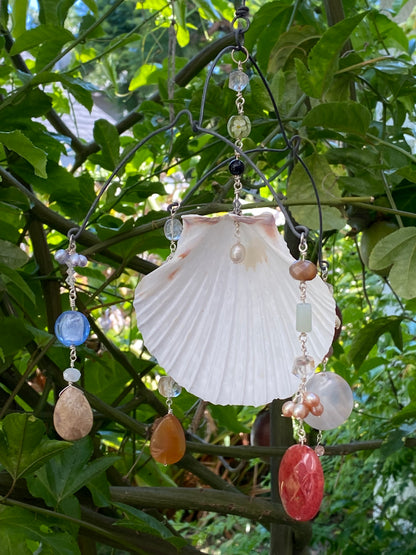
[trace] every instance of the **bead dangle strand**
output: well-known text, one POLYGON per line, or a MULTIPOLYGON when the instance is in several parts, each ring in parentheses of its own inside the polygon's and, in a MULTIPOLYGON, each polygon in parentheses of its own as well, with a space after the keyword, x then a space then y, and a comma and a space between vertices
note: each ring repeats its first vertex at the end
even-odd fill
POLYGON ((165 262, 172 260, 176 251, 177 247, 177 242, 181 236, 183 227, 181 221, 177 218, 175 218, 175 214, 179 207, 179 202, 174 202, 168 206, 168 210, 170 213, 170 217, 165 223, 164 228, 164 232, 165 236, 170 242, 170 253, 165 262))
POLYGON ((283 416, 289 417, 293 417, 299 420, 301 429, 303 429, 303 421, 310 413, 315 416, 319 416, 323 413, 324 409, 320 401, 319 396, 312 392, 306 390, 306 384, 309 379, 315 372, 315 363, 312 357, 308 354, 307 345, 308 333, 312 332, 312 309, 311 304, 306 302, 307 294, 307 287, 306 282, 315 278, 317 274, 317 268, 313 263, 306 259, 307 245, 305 234, 302 233, 299 246, 300 259, 293 263, 289 270, 290 274, 294 279, 299 281, 300 302, 296 305, 296 329, 299 333, 299 339, 302 355, 295 358, 293 366, 292 373, 301 380, 299 387, 292 400, 283 404, 282 409, 283 416))
POLYGON ((154 460, 165 465, 173 464, 179 461, 185 453, 186 447, 185 433, 180 422, 173 413, 172 404, 174 398, 181 394, 182 388, 169 376, 164 376, 159 379, 158 388, 160 394, 166 398, 166 403, 168 410, 166 415, 155 422, 153 426, 152 435, 150 443, 150 452, 154 460))
MULTIPOLYGON (((234 191, 233 208, 232 215, 241 216, 241 204, 240 195, 242 188, 241 176, 244 174, 245 166, 240 157, 240 152, 243 147, 243 143, 242 139, 248 137, 251 131, 251 123, 248 117, 244 115, 244 107, 245 101, 242 92, 249 83, 249 78, 247 74, 243 72, 243 64, 248 60, 249 56, 248 52, 243 46, 239 49, 244 52, 245 56, 244 61, 234 59, 236 50, 233 50, 231 55, 233 62, 237 64, 237 69, 231 72, 229 78, 229 88, 233 90, 237 93, 235 102, 237 110, 237 115, 231 116, 227 124, 227 129, 229 134, 235 141, 236 150, 234 152, 234 158, 229 165, 229 169, 234 181, 234 191)), ((244 261, 246 252, 244 245, 240 242, 240 228, 238 218, 234 218, 234 232, 235 242, 230 250, 230 258, 236 265, 244 261)))
POLYGON ((74 441, 86 436, 91 430, 93 423, 93 414, 90 406, 82 391, 73 385, 80 380, 81 373, 75 366, 77 359, 77 347, 85 342, 90 332, 90 326, 86 317, 76 309, 75 266, 85 267, 88 263, 86 256, 76 253, 76 244, 72 234, 69 239, 68 249, 59 249, 55 254, 56 262, 67 265, 67 273, 66 282, 69 288, 69 298, 70 310, 62 313, 55 322, 55 335, 60 343, 69 348, 69 367, 64 370, 63 375, 64 380, 68 382, 68 386, 60 392, 55 408, 53 418, 56 431, 65 440, 74 441))

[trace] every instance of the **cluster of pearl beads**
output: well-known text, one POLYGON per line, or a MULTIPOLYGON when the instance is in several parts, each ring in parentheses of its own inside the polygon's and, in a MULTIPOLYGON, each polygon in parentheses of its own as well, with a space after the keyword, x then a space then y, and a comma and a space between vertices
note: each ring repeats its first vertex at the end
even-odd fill
POLYGON ((286 417, 293 417, 300 420, 304 420, 309 414, 316 416, 322 415, 324 408, 321 403, 319 396, 312 392, 301 392, 299 396, 294 400, 290 400, 284 403, 282 407, 282 415, 286 417))
POLYGON ((70 265, 73 267, 83 267, 87 266, 88 260, 84 255, 76 253, 77 252, 70 253, 66 250, 60 249, 56 251, 54 258, 60 264, 65 264, 69 266, 70 265))

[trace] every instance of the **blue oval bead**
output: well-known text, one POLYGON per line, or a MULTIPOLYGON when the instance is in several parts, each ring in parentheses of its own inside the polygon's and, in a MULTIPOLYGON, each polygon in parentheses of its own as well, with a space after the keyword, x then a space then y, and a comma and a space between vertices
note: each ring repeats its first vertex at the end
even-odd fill
POLYGON ((76 311, 64 311, 58 318, 55 323, 55 334, 60 343, 68 347, 72 345, 77 346, 85 342, 90 332, 90 325, 84 314, 76 311))

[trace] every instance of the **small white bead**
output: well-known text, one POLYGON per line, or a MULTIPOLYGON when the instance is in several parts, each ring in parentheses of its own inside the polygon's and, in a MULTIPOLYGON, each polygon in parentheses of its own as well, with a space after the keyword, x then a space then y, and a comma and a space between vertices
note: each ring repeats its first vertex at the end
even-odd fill
POLYGON ((230 257, 232 261, 236 264, 243 262, 245 258, 246 251, 244 246, 240 243, 236 243, 231 247, 230 252, 230 257))
POLYGON ((81 375, 80 371, 78 369, 74 368, 67 368, 63 373, 63 377, 65 381, 72 383, 76 382, 80 379, 81 375))

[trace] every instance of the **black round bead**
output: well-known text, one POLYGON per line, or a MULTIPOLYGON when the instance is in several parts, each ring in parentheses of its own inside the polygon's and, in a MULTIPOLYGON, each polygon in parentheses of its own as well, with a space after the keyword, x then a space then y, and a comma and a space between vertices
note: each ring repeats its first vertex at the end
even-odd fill
POLYGON ((244 163, 240 160, 239 159, 235 159, 230 162, 229 166, 229 170, 232 175, 242 175, 244 172, 245 167, 244 163))

